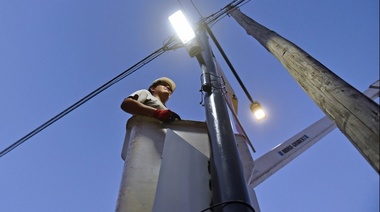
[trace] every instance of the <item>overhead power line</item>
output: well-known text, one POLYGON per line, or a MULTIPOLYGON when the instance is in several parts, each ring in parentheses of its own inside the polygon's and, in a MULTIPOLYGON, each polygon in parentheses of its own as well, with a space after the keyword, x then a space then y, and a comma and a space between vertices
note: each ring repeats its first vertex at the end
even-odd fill
MULTIPOLYGON (((35 129, 0 152, 0 158, 8 153, 38 133, 46 128, 66 115, 83 104, 102 92, 113 85, 131 74, 150 62, 167 51, 176 49, 183 46, 176 36, 177 35, 173 35, 161 48, 155 51, 131 67, 109 81, 98 88, 75 103, 63 111, 46 122, 35 129)), ((215 13, 209 16, 197 23, 196 28, 205 23, 211 25, 215 23, 226 15, 229 9, 234 7, 238 7, 246 0, 234 0, 229 4, 215 13)))
POLYGON ((55 122, 69 113, 83 104, 111 86, 123 79, 137 70, 150 62, 154 59, 161 55, 168 50, 171 50, 177 47, 173 44, 175 40, 169 38, 169 41, 161 48, 157 50, 134 65, 120 74, 98 88, 75 103, 60 113, 49 120, 32 131, 8 147, 0 152, 0 158, 21 144, 41 131, 55 122))

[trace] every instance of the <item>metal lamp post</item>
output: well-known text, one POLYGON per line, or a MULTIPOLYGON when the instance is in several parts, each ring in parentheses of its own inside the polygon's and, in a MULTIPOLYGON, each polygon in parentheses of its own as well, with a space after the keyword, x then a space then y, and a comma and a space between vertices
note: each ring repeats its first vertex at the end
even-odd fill
POLYGON ((234 134, 231 126, 223 91, 219 83, 218 76, 205 28, 201 28, 194 40, 198 42, 199 46, 194 48, 200 49, 196 54, 192 53, 189 55, 195 55, 201 67, 202 71, 202 88, 205 93, 204 99, 206 115, 206 119, 211 145, 211 150, 210 169, 211 173, 212 205, 216 206, 220 206, 221 211, 227 212, 244 211, 252 211, 250 204, 250 200, 237 147, 234 134))

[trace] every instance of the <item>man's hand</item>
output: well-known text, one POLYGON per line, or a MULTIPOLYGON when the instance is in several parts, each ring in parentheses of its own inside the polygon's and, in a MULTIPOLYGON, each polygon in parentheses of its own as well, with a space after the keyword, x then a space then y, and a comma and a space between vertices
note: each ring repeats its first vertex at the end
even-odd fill
POLYGON ((175 120, 181 120, 180 116, 174 112, 170 110, 164 110, 158 109, 154 112, 153 117, 165 123, 171 122, 175 120))

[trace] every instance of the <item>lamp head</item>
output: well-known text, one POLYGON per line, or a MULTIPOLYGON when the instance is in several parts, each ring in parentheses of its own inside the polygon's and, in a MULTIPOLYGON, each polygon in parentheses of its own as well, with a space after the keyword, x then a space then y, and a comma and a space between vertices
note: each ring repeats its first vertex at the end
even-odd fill
POLYGON ((196 35, 191 26, 184 15, 181 10, 178 10, 178 11, 169 17, 169 22, 170 21, 178 36, 184 45, 190 56, 193 57, 201 52, 202 50, 201 46, 199 44, 197 38, 196 40, 196 35))
POLYGON ((195 38, 195 34, 191 26, 184 15, 181 10, 179 10, 173 14, 169 17, 169 21, 170 21, 177 34, 181 40, 183 44, 185 44, 194 38, 195 38))
POLYGON ((255 101, 251 103, 250 107, 251 111, 256 119, 259 120, 265 119, 266 115, 259 102, 255 102, 255 101))

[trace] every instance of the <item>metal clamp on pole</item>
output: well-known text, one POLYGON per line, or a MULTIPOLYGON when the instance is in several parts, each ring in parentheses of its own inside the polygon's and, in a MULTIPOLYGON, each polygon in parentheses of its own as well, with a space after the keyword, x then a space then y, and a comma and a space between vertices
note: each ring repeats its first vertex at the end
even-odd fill
POLYGON ((212 84, 211 85, 210 73, 207 72, 207 67, 203 64, 201 64, 202 74, 201 76, 202 90, 203 91, 208 93, 211 92, 212 84))

